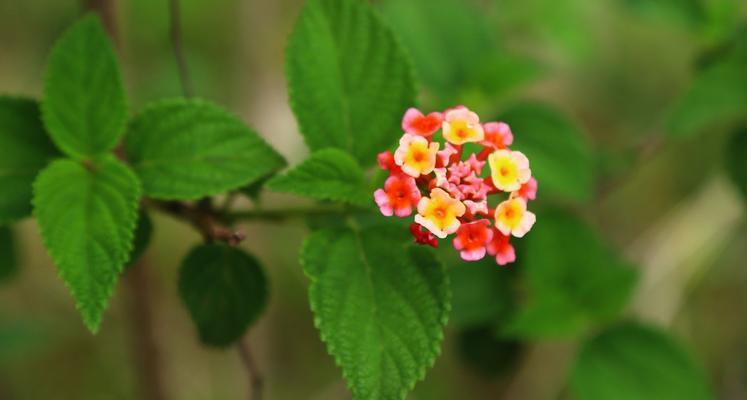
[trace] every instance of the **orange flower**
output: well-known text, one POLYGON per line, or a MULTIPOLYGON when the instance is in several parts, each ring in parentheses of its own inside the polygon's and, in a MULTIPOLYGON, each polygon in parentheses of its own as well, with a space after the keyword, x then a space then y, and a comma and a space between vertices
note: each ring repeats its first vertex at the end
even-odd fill
POLYGON ((394 155, 395 164, 400 166, 403 172, 415 178, 421 175, 426 175, 432 172, 436 164, 436 157, 438 150, 439 144, 435 142, 429 142, 425 137, 409 134, 405 134, 400 140, 400 144, 394 155))
POLYGON ((481 219, 473 222, 461 224, 456 232, 456 236, 453 242, 455 249, 460 251, 460 256, 467 261, 476 261, 481 259, 485 256, 486 250, 486 246, 492 241, 493 233, 489 227, 489 221, 485 219, 481 219))
POLYGON ((495 211, 495 226, 503 235, 512 235, 519 238, 523 237, 531 228, 536 221, 536 216, 531 212, 527 211, 527 206, 526 202, 523 198, 517 197, 505 201, 499 204, 495 211))
POLYGON ((417 207, 418 213, 415 217, 415 222, 421 225, 440 238, 444 238, 449 234, 453 233, 460 227, 460 222, 458 218, 465 214, 466 208, 463 203, 458 200, 453 198, 441 188, 434 188, 429 195, 432 197, 424 197, 420 199, 417 207))

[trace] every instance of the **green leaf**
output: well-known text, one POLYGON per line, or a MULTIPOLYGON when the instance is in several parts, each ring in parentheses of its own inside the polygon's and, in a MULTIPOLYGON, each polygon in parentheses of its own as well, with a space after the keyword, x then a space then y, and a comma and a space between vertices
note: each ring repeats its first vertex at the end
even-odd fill
POLYGON ((526 239, 523 266, 530 299, 504 331, 510 336, 529 337, 565 337, 577 335, 593 323, 610 321, 618 315, 630 296, 637 277, 636 272, 607 247, 589 226, 569 214, 554 212, 540 212, 537 223, 526 239))
POLYGON ((50 54, 45 73, 44 97, 42 107, 44 123, 53 140, 62 151, 71 156, 85 158, 102 154, 110 151, 116 146, 124 130, 127 114, 126 98, 116 57, 106 33, 98 17, 89 14, 71 27, 58 41, 50 54))
POLYGON ((291 106, 306 142, 312 151, 332 147, 345 150, 365 166, 374 164, 377 153, 393 145, 401 134, 400 124, 403 112, 415 102, 415 90, 410 64, 398 42, 368 4, 359 0, 310 0, 306 4, 291 35, 287 49, 286 68, 291 106))
POLYGON ((684 95, 675 106, 669 121, 669 135, 676 137, 686 137, 695 135, 717 125, 747 117, 747 58, 738 56, 731 56, 714 63, 706 68, 697 75, 684 95))
POLYGON ((31 211, 32 184, 38 172, 53 158, 59 154, 45 132, 41 120, 38 105, 35 101, 28 99, 0 97, 0 224, 10 223, 30 215, 31 211))
POLYGON ((694 30, 698 28, 705 22, 706 12, 700 0, 624 0, 623 3, 633 11, 647 18, 654 20, 668 20, 686 25, 694 30))
POLYGON ((152 221, 148 213, 143 210, 140 210, 137 224, 134 235, 133 247, 127 262, 126 267, 128 269, 137 263, 149 246, 153 229, 152 221))
POLYGON ((137 208, 140 195, 140 185, 136 177, 128 167, 111 157, 106 157, 93 164, 84 165, 71 160, 57 160, 41 172, 34 184, 34 212, 39 224, 45 246, 58 267, 59 272, 72 294, 85 323, 91 331, 96 332, 114 286, 130 255, 137 219, 137 208))
POLYGON ((319 230, 306 239, 301 252, 301 262, 311 282, 309 296, 315 323, 328 350, 341 368, 355 399, 404 399, 407 393, 432 365, 440 352, 444 326, 449 312, 450 295, 448 279, 443 266, 427 248, 407 246, 406 230, 390 226, 361 229, 356 227, 319 230))
POLYGON ((539 190, 545 195, 550 195, 569 200, 584 201, 591 197, 594 179, 594 160, 591 146, 585 135, 574 123, 561 113, 545 105, 537 103, 526 103, 513 106, 499 118, 511 126, 514 136, 514 148, 525 153, 529 159, 533 174, 539 182, 539 190))
POLYGON ((283 175, 277 176, 267 182, 267 189, 279 192, 291 193, 320 200, 326 200, 341 201, 363 206, 372 204, 372 194, 368 189, 367 183, 363 173, 357 162, 343 151, 336 149, 324 149, 312 154, 309 158, 283 175))
POLYGON ((735 133, 730 141, 726 150, 726 165, 728 173, 732 181, 741 193, 744 199, 747 200, 747 126, 740 129, 735 133))
POLYGON ((714 398, 702 370, 678 342, 659 330, 633 323, 626 323, 603 332, 599 335, 583 345, 571 377, 570 385, 574 400, 631 400, 646 399, 669 400, 705 400, 714 398))
MULTIPOLYGON (((452 267, 448 269, 453 295, 450 324, 457 327, 471 328, 484 325, 493 325, 505 322, 511 315, 516 306, 514 285, 516 268, 497 268, 494 257, 487 257, 480 261, 466 266, 461 258, 452 263, 446 264, 452 267)), ((455 253, 449 245, 444 251, 455 253)))
POLYGON ((492 54, 491 50, 495 48, 491 35, 489 22, 482 11, 461 0, 386 0, 381 4, 382 12, 395 31, 402 39, 414 61, 418 77, 427 88, 445 95, 460 90, 478 70, 483 67, 487 57, 492 54))
POLYGON ((265 306, 267 299, 267 285, 264 273, 257 259, 240 249, 222 244, 203 244, 193 249, 183 261, 179 275, 179 293, 197 327, 201 341, 208 345, 223 347, 230 345, 242 337, 247 329, 257 318, 265 306))
POLYGON ((262 178, 284 166, 285 160, 255 132, 246 126, 239 118, 208 102, 201 100, 172 99, 156 102, 135 117, 126 138, 125 148, 128 159, 142 181, 145 194, 151 197, 163 199, 195 199, 218 194, 239 188, 262 178))
POLYGON ((8 227, 0 226, 0 282, 6 282, 18 273, 18 267, 15 239, 12 230, 8 227))

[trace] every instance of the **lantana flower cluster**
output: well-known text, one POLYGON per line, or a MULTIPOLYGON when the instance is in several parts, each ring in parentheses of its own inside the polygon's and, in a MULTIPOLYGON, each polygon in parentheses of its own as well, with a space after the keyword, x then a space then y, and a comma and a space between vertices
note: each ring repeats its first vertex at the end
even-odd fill
POLYGON ((537 182, 532 176, 529 161, 524 154, 509 148, 513 141, 513 135, 509 126, 502 122, 481 123, 477 114, 462 105, 445 111, 425 114, 414 108, 407 109, 402 121, 403 135, 395 152, 384 151, 377 156, 381 168, 390 172, 383 187, 374 192, 374 200, 384 216, 409 217, 416 208, 415 222, 409 226, 416 243, 438 247, 438 240, 454 234, 452 242, 462 259, 469 261, 479 260, 488 255, 495 257, 497 264, 504 265, 515 261, 515 252, 510 237, 521 238, 531 229, 537 217, 527 209, 527 203, 536 198, 537 182), (467 143, 477 144, 469 148, 479 149, 469 154, 463 154, 467 143), (494 201, 493 195, 501 197, 494 201), (440 136, 444 143, 436 140, 440 136))

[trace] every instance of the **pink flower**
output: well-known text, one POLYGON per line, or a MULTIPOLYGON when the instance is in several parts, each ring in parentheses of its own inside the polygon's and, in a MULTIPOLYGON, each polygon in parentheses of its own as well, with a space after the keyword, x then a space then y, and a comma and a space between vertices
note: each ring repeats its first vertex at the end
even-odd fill
POLYGON ((467 214, 473 216, 480 214, 489 215, 487 200, 477 201, 467 200, 462 201, 467 208, 467 214))
POLYGON ((456 145, 461 145, 470 142, 480 142, 484 140, 484 133, 482 125, 479 122, 479 115, 464 107, 448 110, 445 114, 443 120, 443 137, 449 142, 456 145))
POLYGON ((510 237, 504 235, 495 229, 492 229, 493 234, 492 239, 487 246, 488 255, 495 256, 497 264, 502 266, 515 261, 516 257, 514 248, 509 241, 510 237))
POLYGON ((442 114, 438 112, 432 112, 425 116, 422 112, 415 108, 409 108, 405 114, 402 121, 402 128, 404 132, 415 135, 426 136, 430 136, 434 133, 441 127, 443 120, 442 114))
POLYGON ((485 140, 481 142, 482 145, 496 149, 505 149, 513 143, 513 135, 509 125, 503 122, 491 122, 483 124, 485 140))
POLYGON ((420 192, 413 178, 403 174, 392 174, 385 182, 384 189, 379 189, 374 192, 374 200, 379 207, 382 214, 386 216, 392 216, 393 214, 399 217, 404 217, 408 216, 412 213, 412 209, 416 206, 421 197, 420 192))
POLYGON ((437 156, 440 161, 440 165, 445 167, 449 165, 451 160, 452 156, 458 154, 458 150, 454 146, 447 142, 446 142, 443 150, 439 151, 437 154, 437 156))
POLYGON ((521 187, 516 193, 516 195, 523 198, 528 201, 531 200, 535 200, 538 186, 538 183, 536 179, 532 177, 525 183, 521 187))
POLYGON ((486 246, 492 241, 493 233, 489 226, 489 221, 485 219, 481 219, 473 222, 461 224, 459 228, 456 232, 456 236, 453 242, 455 249, 460 251, 460 256, 467 261, 474 261, 482 259, 486 252, 486 246))
POLYGON ((465 161, 464 162, 475 174, 480 175, 482 174, 482 171, 486 161, 482 160, 482 161, 478 159, 474 153, 472 154, 471 154, 469 158, 465 161))

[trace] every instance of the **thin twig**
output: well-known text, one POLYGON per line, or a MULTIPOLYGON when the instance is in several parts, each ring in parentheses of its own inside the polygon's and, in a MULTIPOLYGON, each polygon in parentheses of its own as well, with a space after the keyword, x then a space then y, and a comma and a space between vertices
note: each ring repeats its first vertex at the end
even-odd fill
POLYGON ((203 237, 206 242, 213 242, 217 241, 224 242, 235 247, 246 238, 243 232, 232 230, 220 223, 221 217, 211 209, 180 202, 166 202, 149 200, 146 204, 165 213, 187 222, 193 226, 203 237))
POLYGON ((250 400, 262 400, 263 384, 263 379, 255 361, 247 338, 243 338, 237 343, 237 348, 242 362, 248 373, 250 385, 249 389, 248 398, 250 400))
POLYGON ((358 210, 354 208, 348 208, 337 206, 313 206, 309 207, 297 207, 278 209, 259 209, 229 212, 222 216, 227 221, 254 220, 277 221, 283 221, 291 219, 303 218, 317 216, 340 216, 349 212, 358 210))
POLYGON ((129 312, 132 321, 133 339, 133 350, 136 359, 137 371, 140 382, 141 398, 145 400, 163 400, 167 398, 163 382, 161 370, 161 361, 153 324, 152 305, 150 287, 149 266, 144 255, 136 264, 129 269, 125 275, 128 290, 129 312))
POLYGON ((186 60, 183 51, 181 26, 180 7, 179 0, 169 0, 170 28, 170 33, 171 41, 179 72, 179 75, 184 96, 187 97, 192 97, 193 93, 191 80, 186 60))

